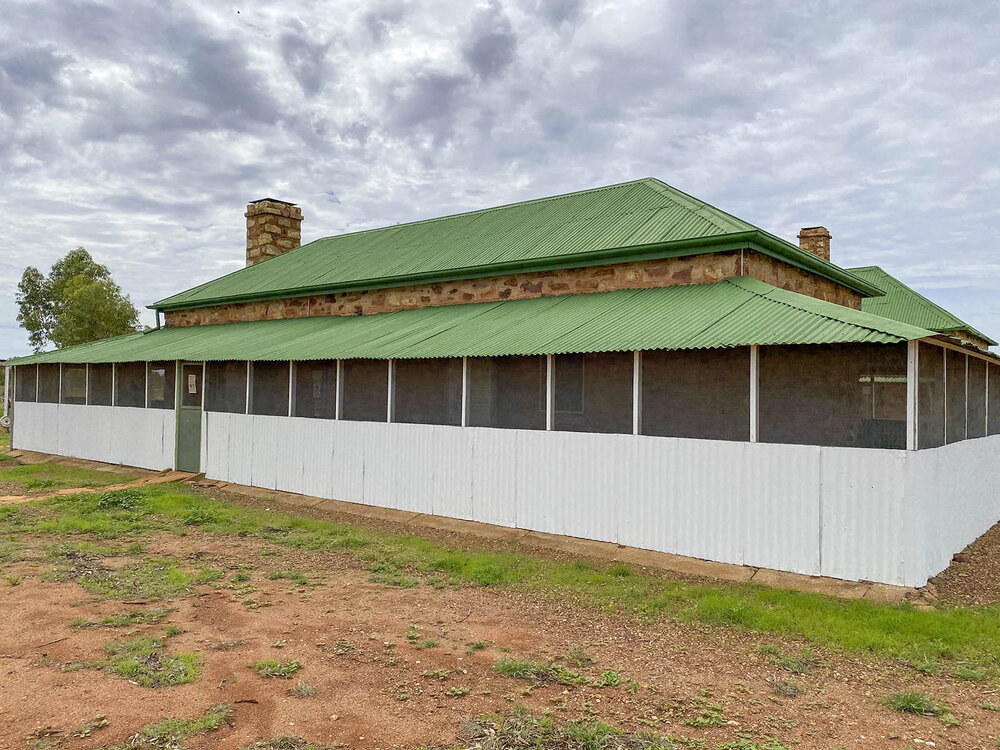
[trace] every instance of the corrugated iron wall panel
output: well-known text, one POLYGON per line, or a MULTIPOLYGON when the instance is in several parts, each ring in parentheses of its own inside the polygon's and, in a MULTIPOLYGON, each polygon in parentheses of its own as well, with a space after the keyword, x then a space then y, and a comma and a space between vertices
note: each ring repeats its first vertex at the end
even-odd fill
POLYGON ((743 517, 745 564, 815 575, 821 574, 820 555, 820 472, 822 448, 814 446, 758 444, 746 444, 743 482, 744 494, 743 505, 747 510, 743 517))
POLYGON ((915 553, 914 539, 905 533, 903 497, 907 461, 918 456, 899 450, 863 450, 843 448, 822 448, 820 465, 822 536, 821 553, 823 574, 834 577, 922 585, 926 579, 917 582, 904 571, 904 562, 915 553))
POLYGON ((156 470, 172 468, 174 461, 175 412, 171 410, 18 402, 15 408, 14 444, 16 448, 156 470))

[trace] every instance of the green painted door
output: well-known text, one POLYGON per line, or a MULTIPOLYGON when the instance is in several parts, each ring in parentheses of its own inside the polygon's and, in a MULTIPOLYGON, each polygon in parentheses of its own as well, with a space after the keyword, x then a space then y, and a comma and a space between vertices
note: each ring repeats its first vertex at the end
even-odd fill
POLYGON ((176 470, 188 472, 200 472, 200 460, 202 411, 203 364, 184 363, 180 366, 177 435, 176 470))

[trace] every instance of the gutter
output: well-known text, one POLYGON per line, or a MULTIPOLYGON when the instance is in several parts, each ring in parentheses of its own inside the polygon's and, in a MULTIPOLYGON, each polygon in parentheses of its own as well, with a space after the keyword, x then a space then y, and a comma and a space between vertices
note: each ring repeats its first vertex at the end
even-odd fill
POLYGON ((730 250, 753 250, 837 282, 865 296, 884 296, 883 290, 838 267, 765 232, 756 230, 745 232, 616 248, 543 258, 527 262, 517 261, 353 281, 342 283, 293 287, 261 293, 251 293, 167 303, 168 298, 147 307, 158 312, 197 308, 252 301, 264 301, 284 298, 401 287, 421 283, 437 283, 527 272, 536 272, 677 257, 730 250))

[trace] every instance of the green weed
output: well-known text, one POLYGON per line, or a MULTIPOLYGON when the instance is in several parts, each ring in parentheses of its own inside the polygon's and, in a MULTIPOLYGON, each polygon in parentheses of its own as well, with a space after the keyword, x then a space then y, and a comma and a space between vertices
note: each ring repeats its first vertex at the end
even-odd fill
POLYGON ((190 719, 170 718, 145 727, 125 743, 109 750, 183 750, 183 741, 201 733, 217 730, 230 714, 231 710, 227 704, 219 704, 207 710, 199 719, 190 719))
POLYGON ((127 642, 112 642, 105 646, 106 657, 103 661, 77 663, 66 666, 68 671, 83 668, 97 669, 115 674, 145 687, 153 688, 190 683, 199 677, 200 667, 197 655, 189 653, 173 655, 166 654, 164 650, 165 643, 163 639, 146 637, 139 637, 127 642))
POLYGON ((113 628, 124 627, 141 624, 156 624, 175 609, 158 607, 110 615, 104 617, 97 621, 91 621, 79 619, 73 621, 72 628, 95 628, 102 627, 113 628))
POLYGON ((265 660, 249 664, 249 667, 255 671, 258 676, 265 678, 289 679, 302 667, 298 661, 279 662, 275 660, 265 660))
POLYGON ((939 718, 947 727, 959 723, 945 703, 934 700, 922 692, 913 691, 909 692, 894 693, 887 698, 887 705, 896 711, 921 716, 939 718))
POLYGON ((677 740, 644 732, 632 733, 598 721, 572 721, 565 723, 558 723, 549 716, 536 716, 522 706, 507 715, 487 714, 465 721, 462 727, 462 736, 470 746, 488 748, 550 748, 562 750, 600 750, 616 748, 628 748, 638 750, 674 750, 677 746, 677 740))
POLYGON ((505 658, 494 665, 493 671, 501 675, 529 681, 539 685, 549 682, 567 685, 576 685, 588 683, 587 678, 573 671, 552 662, 543 662, 510 658, 505 658))

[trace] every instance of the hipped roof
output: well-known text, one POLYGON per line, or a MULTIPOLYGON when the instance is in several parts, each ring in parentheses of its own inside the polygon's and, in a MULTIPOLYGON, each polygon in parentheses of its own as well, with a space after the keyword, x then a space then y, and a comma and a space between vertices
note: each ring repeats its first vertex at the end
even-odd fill
POLYGON ((869 266, 849 269, 854 274, 881 288, 886 292, 884 296, 862 300, 862 309, 867 312, 929 329, 938 332, 966 332, 992 345, 998 344, 964 321, 925 297, 878 266, 869 266))
POLYGON ((867 296, 882 294, 879 288, 845 270, 759 228, 653 178, 448 216, 324 238, 154 303, 153 309, 170 310, 247 301, 390 287, 686 255, 750 248, 827 278, 867 296))

